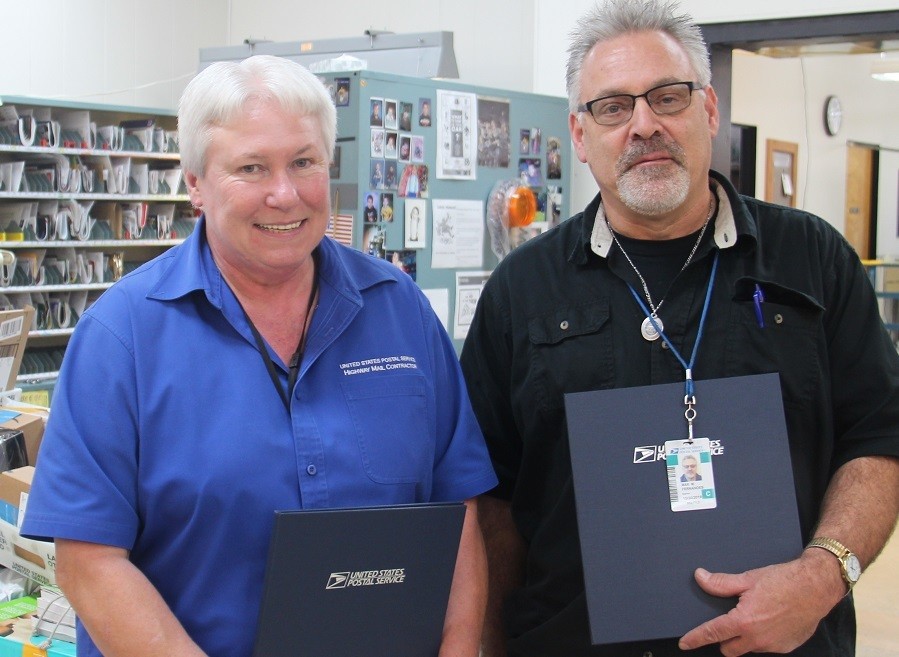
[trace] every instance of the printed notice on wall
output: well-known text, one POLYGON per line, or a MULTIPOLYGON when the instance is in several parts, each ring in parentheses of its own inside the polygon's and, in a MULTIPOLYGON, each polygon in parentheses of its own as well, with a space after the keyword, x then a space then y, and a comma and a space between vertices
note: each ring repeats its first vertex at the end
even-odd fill
POLYGON ((456 292, 453 335, 454 339, 465 339, 469 329, 483 288, 491 272, 487 271, 468 271, 464 272, 456 272, 456 292))
POLYGON ((477 109, 477 94, 443 90, 437 90, 438 115, 437 132, 437 162, 436 179, 449 179, 472 180, 476 179, 477 109))
POLYGON ((485 222, 483 201, 433 199, 432 204, 432 268, 450 268, 479 267, 483 266, 485 222))

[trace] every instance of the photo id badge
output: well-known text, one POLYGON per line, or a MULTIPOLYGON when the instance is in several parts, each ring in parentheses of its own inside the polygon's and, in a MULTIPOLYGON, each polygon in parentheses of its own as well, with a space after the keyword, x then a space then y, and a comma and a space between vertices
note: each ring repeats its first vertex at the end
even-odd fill
POLYGON ((696 438, 691 441, 685 440, 674 440, 665 442, 668 485, 671 508, 673 512, 699 510, 716 508, 717 504, 709 438, 696 438))

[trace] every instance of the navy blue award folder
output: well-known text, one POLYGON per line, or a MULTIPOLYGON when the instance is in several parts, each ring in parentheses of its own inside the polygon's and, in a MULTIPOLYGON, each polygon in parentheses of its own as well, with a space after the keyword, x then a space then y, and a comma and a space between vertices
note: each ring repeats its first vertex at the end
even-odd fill
POLYGON ((713 509, 673 512, 670 505, 665 463, 664 442, 687 438, 683 383, 566 394, 565 399, 578 523, 592 641, 601 644, 678 637, 702 623, 730 610, 737 600, 716 598, 701 591, 692 574, 698 566, 713 572, 734 573, 795 559, 802 551, 802 541, 778 374, 763 375, 696 381, 697 416, 693 436, 711 439, 717 507, 713 509))
POLYGON ((277 512, 266 570, 263 595, 253 656, 260 657, 299 655, 306 657, 362 656, 371 657, 437 657, 465 513, 464 503, 448 503, 361 508, 290 511, 277 512))

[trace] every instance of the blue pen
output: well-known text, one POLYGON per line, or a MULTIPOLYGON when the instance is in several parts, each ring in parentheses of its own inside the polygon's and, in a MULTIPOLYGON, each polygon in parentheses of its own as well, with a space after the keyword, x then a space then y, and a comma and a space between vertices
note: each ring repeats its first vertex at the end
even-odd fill
POLYGON ((758 323, 760 328, 764 328, 765 327, 762 309, 762 304, 764 301, 764 294, 760 286, 757 282, 755 285, 755 289, 753 296, 755 311, 758 323))

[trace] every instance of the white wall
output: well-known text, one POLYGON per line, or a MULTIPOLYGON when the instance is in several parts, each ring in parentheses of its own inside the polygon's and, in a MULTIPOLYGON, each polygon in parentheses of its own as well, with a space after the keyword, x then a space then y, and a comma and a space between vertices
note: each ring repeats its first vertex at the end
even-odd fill
POLYGON ((0 86, 0 95, 24 95, 42 98, 58 98, 94 103, 123 104, 154 108, 174 108, 186 83, 197 71, 199 47, 218 45, 227 37, 227 0, 16 0, 0 0, 0 86))
POLYGON ((454 32, 454 47, 461 80, 469 84, 521 91, 532 90, 535 59, 533 47, 534 23, 533 0, 420 0, 399 2, 395 0, 341 0, 334 2, 283 0, 231 0, 231 43, 222 45, 236 45, 248 38, 288 41, 363 36, 366 29, 388 30, 398 33, 442 31, 454 32))

